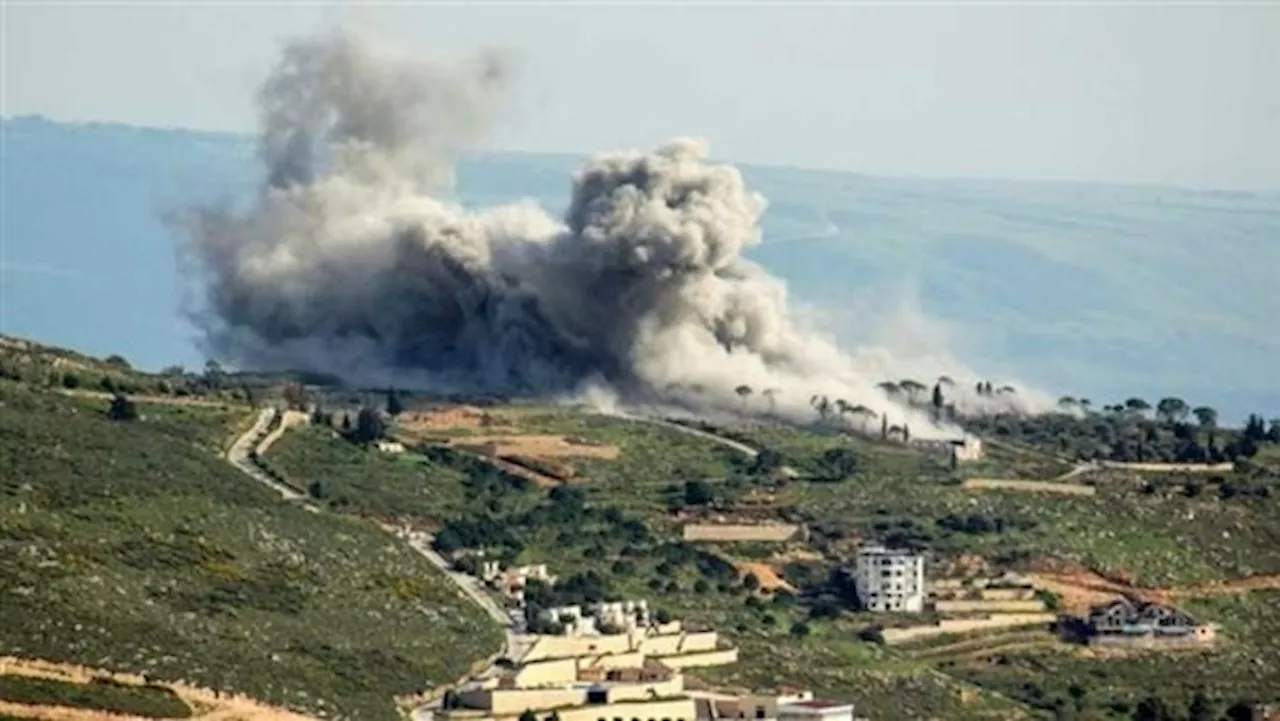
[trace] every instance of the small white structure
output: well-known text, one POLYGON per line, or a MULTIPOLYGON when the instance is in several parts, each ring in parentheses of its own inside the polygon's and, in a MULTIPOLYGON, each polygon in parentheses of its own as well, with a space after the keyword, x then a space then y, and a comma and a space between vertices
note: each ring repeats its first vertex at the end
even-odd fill
POLYGON ((621 631, 631 631, 641 628, 647 628, 650 624, 650 618, 646 600, 629 600, 617 602, 598 604, 593 611, 598 626, 611 628, 621 631))
POLYGON ((404 453, 406 450, 405 446, 401 443, 397 441, 385 440, 378 440, 375 447, 381 452, 397 454, 400 453, 404 453))
POLYGON ((853 704, 813 698, 792 703, 779 705, 777 709, 777 721, 854 721, 854 708, 853 704))
POLYGON ((866 610, 874 612, 923 612, 926 594, 923 556, 901 549, 888 549, 881 546, 867 546, 859 550, 855 571, 855 581, 858 598, 866 610))
POLYGON ((600 635, 606 633, 625 633, 647 628, 652 625, 646 600, 627 600, 595 604, 585 609, 577 605, 555 607, 543 610, 540 615, 543 620, 557 623, 562 626, 564 635, 600 635))

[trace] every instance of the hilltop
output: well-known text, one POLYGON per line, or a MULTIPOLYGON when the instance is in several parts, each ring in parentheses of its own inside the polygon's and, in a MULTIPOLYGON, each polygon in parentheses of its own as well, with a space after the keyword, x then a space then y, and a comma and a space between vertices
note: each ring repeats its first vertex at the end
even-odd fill
MULTIPOLYGON (((1258 408, 1280 409, 1280 395, 1271 379, 1272 359, 1280 355, 1271 320, 1279 310, 1268 270, 1280 264, 1273 238, 1280 232, 1280 197, 1273 193, 1228 193, 1145 187, 882 178, 843 173, 747 166, 746 182, 771 201, 763 220, 764 242, 748 255, 790 283, 793 294, 820 309, 843 340, 945 346, 975 367, 1094 397, 1153 396, 1171 389, 1203 399, 1233 418, 1258 408), (905 285, 922 312, 939 323, 925 322, 896 303, 905 285)), ((6 147, 6 329, 104 353, 122 352, 143 367, 202 362, 174 311, 184 294, 164 213, 199 202, 239 203, 252 193, 254 148, 248 136, 109 125, 73 125, 32 118, 4 119, 6 147), (67 197, 75 197, 75 212, 66 212, 67 197)), ((568 177, 579 158, 497 153, 465 158, 459 168, 458 198, 469 205, 533 198, 555 212, 567 203, 568 177)))
POLYGON ((199 379, 135 373, 120 359, 94 360, 81 355, 6 339, 0 347, 0 592, 0 653, 128 671, 158 682, 182 681, 224 693, 239 693, 316 716, 395 718, 395 696, 417 693, 454 680, 473 662, 500 647, 499 630, 423 559, 367 521, 310 512, 285 502, 235 469, 223 457, 226 446, 252 423, 256 413, 235 390, 218 390, 219 375, 199 379), (129 393, 133 413, 117 416, 107 391, 129 393))

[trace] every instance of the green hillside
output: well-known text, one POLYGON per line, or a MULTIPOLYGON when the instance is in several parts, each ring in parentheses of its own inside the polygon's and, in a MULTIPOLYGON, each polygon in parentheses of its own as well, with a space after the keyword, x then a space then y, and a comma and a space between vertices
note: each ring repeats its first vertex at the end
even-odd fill
POLYGON ((500 647, 499 630, 420 557, 371 524, 291 506, 220 459, 221 448, 250 412, 248 408, 139 404, 137 421, 109 421, 106 400, 71 397, 11 380, 0 380, 0 612, 0 653, 80 663, 239 692, 301 710, 353 718, 394 718, 393 697, 453 681, 473 662, 500 647))
MULTIPOLYGON (((970 476, 1051 479, 1074 468, 1058 456, 1064 441, 1085 437, 1086 423, 1064 425, 1053 416, 1021 428, 1013 445, 992 445, 985 460, 953 469, 945 458, 893 443, 836 435, 821 429, 744 424, 710 429, 764 450, 761 460, 669 427, 562 409, 499 405, 487 408, 490 428, 441 430, 416 447, 401 423, 388 431, 410 442, 409 452, 397 456, 363 448, 326 425, 291 431, 268 456, 271 463, 293 478, 322 481, 330 504, 358 514, 388 515, 434 528, 440 550, 481 549, 510 563, 548 563, 560 584, 529 594, 534 607, 607 598, 646 598, 672 616, 713 626, 743 649, 739 664, 691 673, 709 682, 752 688, 788 684, 855 701, 874 718, 981 718, 1087 708, 1106 717, 1127 718, 1161 673, 1180 674, 1222 703, 1269 698, 1280 686, 1273 614, 1261 599, 1234 604, 1199 602, 1191 610, 1223 625, 1227 643, 1214 653, 1194 657, 1156 654, 1114 663, 1086 657, 1044 632, 1006 635, 1036 648, 1008 651, 1012 666, 992 664, 989 656, 959 665, 874 643, 873 625, 918 623, 919 619, 858 614, 851 589, 835 571, 851 562, 857 543, 870 540, 928 548, 934 574, 962 555, 976 554, 998 569, 1023 570, 1065 561, 1157 587, 1280 573, 1280 492, 1280 478, 1256 461, 1208 477, 1098 470, 1071 479, 1091 486, 1097 495, 1081 497, 965 490, 961 482, 970 476), (439 447, 451 437, 484 434, 554 434, 619 447, 617 459, 560 459, 579 471, 571 482, 547 489, 514 480, 482 465, 468 465, 439 447), (680 526, 688 520, 739 515, 806 523, 811 537, 804 543, 691 544, 681 540, 680 526), (764 563, 780 574, 793 590, 764 594, 735 564, 764 563), (1087 703, 1072 698, 1072 684, 1092 689, 1087 703), (802 475, 789 480, 770 472, 785 464, 802 475), (379 499, 372 507, 335 498, 379 499), (971 683, 992 693, 963 696, 971 683)), ((1161 424, 1134 416, 1107 422, 1125 434, 1161 424)), ((1159 432, 1138 448, 1157 455, 1175 446, 1159 432)), ((1191 690, 1168 689, 1169 704, 1186 704, 1191 690)), ((1257 457, 1266 458, 1275 446, 1266 441, 1257 457)), ((1236 439, 1238 431, 1220 430, 1219 439, 1236 439)))

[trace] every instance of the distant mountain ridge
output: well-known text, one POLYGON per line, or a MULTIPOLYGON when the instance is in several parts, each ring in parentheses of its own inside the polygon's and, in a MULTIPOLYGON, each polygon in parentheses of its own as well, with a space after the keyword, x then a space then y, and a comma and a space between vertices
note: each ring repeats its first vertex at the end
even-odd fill
MULTIPOLYGON (((1273 277, 1280 264, 1280 192, 1216 192, 1153 187, 1000 181, 885 178, 827 171, 743 166, 748 183, 771 201, 764 223, 765 242, 749 256, 789 282, 793 296, 818 306, 847 341, 865 340, 897 322, 889 313, 903 293, 948 332, 951 347, 970 365, 1106 404, 1130 396, 1177 395, 1219 407, 1226 419, 1253 411, 1280 413, 1280 389, 1275 360, 1280 354, 1280 296, 1273 277)), ((98 123, 78 125, 25 116, 2 122, 5 145, 3 296, 0 330, 102 354, 121 353, 142 367, 201 362, 189 329, 177 312, 183 288, 177 276, 173 241, 161 220, 163 213, 195 202, 236 201, 251 193, 257 180, 253 141, 248 136, 98 123)), ((575 156, 492 152, 466 159, 459 169, 459 200, 479 205, 531 197, 554 211, 566 204, 575 156)))

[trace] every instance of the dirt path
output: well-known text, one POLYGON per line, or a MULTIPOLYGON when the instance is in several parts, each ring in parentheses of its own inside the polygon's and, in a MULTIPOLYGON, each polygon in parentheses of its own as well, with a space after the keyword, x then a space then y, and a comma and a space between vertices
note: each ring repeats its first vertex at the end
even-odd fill
POLYGON ((1124 598, 1145 602, 1168 603, 1183 600, 1242 594, 1260 590, 1280 590, 1280 574, 1255 575, 1226 581, 1170 587, 1140 587, 1109 579, 1088 569, 1078 569, 1056 572, 1041 571, 1028 574, 1034 586, 1054 593, 1061 599, 1063 611, 1078 615, 1087 614, 1090 608, 1124 598))
MULTIPOLYGON (((170 689, 193 709, 192 719, 206 721, 303 721, 312 717, 259 702, 246 696, 223 693, 179 682, 157 684, 170 689)), ((57 663, 43 660, 12 657, 0 657, 0 675, 14 675, 48 679, 81 684, 90 683, 96 678, 108 678, 118 683, 137 686, 146 685, 146 680, 139 675, 113 672, 70 664, 57 663)), ((68 707, 20 704, 0 701, 0 713, 21 718, 52 719, 59 721, 99 721, 107 719, 142 719, 143 717, 68 707)))
MULTIPOLYGON (((253 460, 253 452, 263 446, 269 434, 267 430, 277 411, 273 408, 265 408, 259 412, 257 420, 250 429, 243 434, 233 443, 226 456, 227 461, 247 476, 279 493, 284 500, 296 502, 306 500, 306 495, 270 476, 253 460)), ((314 505, 307 508, 315 509, 314 505)), ((282 421, 281 428, 285 427, 282 421)))
MULTIPOLYGON (((181 406, 188 406, 218 408, 239 407, 246 406, 244 402, 227 400, 211 400, 186 396, 167 396, 129 395, 130 400, 136 403, 181 406)), ((78 389, 53 389, 58 393, 71 397, 109 401, 113 399, 115 394, 102 391, 97 391, 78 389)))

